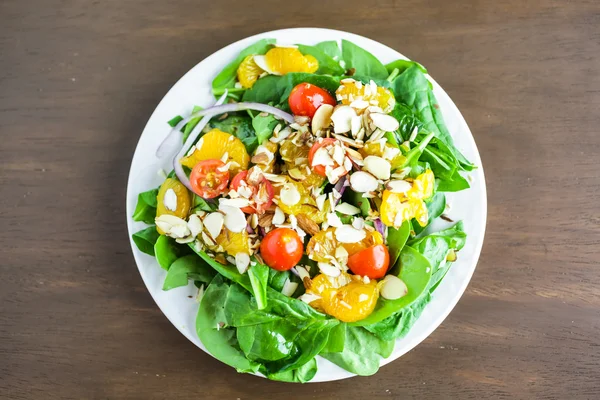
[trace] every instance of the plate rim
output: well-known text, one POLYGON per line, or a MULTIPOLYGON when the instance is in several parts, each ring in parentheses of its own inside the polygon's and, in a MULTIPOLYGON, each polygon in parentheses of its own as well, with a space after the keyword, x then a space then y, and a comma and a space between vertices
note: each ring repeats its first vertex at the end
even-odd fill
MULTIPOLYGON (((134 173, 134 165, 144 134, 151 129, 150 124, 158 110, 165 102, 167 97, 179 87, 193 72, 200 64, 213 57, 218 58, 219 54, 231 47, 236 46, 243 42, 271 36, 276 39, 278 35, 298 33, 304 31, 321 32, 324 40, 342 40, 331 37, 342 37, 348 40, 358 39, 362 42, 370 42, 403 59, 409 59, 398 51, 380 42, 354 33, 332 29, 312 27, 298 27, 267 31, 248 36, 235 41, 215 51, 194 65, 173 84, 158 103, 150 115, 140 135, 133 154, 126 186, 126 209, 127 229, 132 252, 136 266, 147 290, 162 313, 181 334, 207 354, 216 359, 198 340, 200 344, 196 343, 195 338, 182 327, 178 326, 170 314, 165 311, 148 282, 142 269, 142 262, 139 258, 142 254, 133 241, 132 236, 138 230, 132 230, 133 221, 132 216, 134 211, 129 200, 134 173)), ((469 138, 475 152, 475 157, 471 159, 478 168, 470 174, 476 174, 481 183, 481 189, 478 194, 482 209, 479 224, 480 236, 471 239, 476 241, 473 256, 469 264, 469 271, 452 297, 446 301, 448 305, 443 312, 438 314, 422 333, 403 346, 402 351, 396 353, 396 349, 388 358, 382 358, 380 362, 380 368, 391 362, 396 360, 413 349, 427 338, 436 330, 452 311, 464 293, 471 280, 480 258, 486 231, 487 221, 487 191, 484 170, 479 151, 474 137, 460 110, 446 92, 428 73, 427 78, 431 81, 438 97, 440 93, 453 108, 460 124, 466 129, 465 135, 469 138)), ((315 383, 339 380, 357 376, 353 373, 340 369, 344 372, 332 377, 319 377, 320 368, 316 376, 308 383, 315 383)), ((318 355, 318 361, 324 360, 318 355)), ((265 378, 262 374, 255 375, 265 378)))

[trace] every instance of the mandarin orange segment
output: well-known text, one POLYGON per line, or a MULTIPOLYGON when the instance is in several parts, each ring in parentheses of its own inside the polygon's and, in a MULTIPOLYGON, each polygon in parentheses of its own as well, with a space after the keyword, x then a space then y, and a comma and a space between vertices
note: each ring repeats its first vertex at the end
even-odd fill
POLYGON ((222 247, 227 254, 234 256, 239 253, 244 253, 249 254, 250 252, 248 240, 248 234, 245 230, 239 233, 232 232, 225 228, 215 240, 216 243, 222 247))
MULTIPOLYGON (((361 155, 365 158, 370 155, 374 156, 383 157, 386 150, 392 149, 396 149, 396 147, 386 142, 383 146, 378 142, 369 142, 364 145, 364 147, 358 150, 361 155)), ((406 161, 406 157, 402 155, 402 153, 398 151, 396 157, 395 155, 390 162, 393 171, 401 167, 406 161)))
POLYGON ((254 61, 253 55, 248 55, 250 56, 246 56, 240 65, 237 70, 237 77, 242 87, 247 88, 251 88, 258 79, 260 75, 264 72, 254 61))
MULTIPOLYGON (((167 178, 160 187, 157 197, 157 209, 156 216, 167 214, 175 216, 185 220, 187 218, 191 205, 191 195, 187 188, 180 182, 176 179, 171 178, 167 178), (175 209, 173 210, 166 207, 164 198, 167 194, 171 199, 169 206, 175 205, 175 209), (173 194, 169 193, 166 193, 170 190, 174 191, 173 194), (173 203, 173 195, 175 195, 175 203, 173 203)), ((165 232, 157 226, 158 233, 165 234, 165 232)))
POLYGON ((297 48, 279 47, 274 47, 265 54, 265 61, 268 68, 274 73, 282 75, 293 72, 299 72, 314 73, 318 68, 318 62, 313 56, 304 56, 297 48))
POLYGON ((303 186, 310 190, 315 187, 319 187, 324 183, 326 178, 314 173, 312 169, 308 168, 308 155, 310 150, 310 146, 304 145, 299 146, 295 144, 290 140, 286 140, 282 142, 280 153, 282 158, 285 163, 288 171, 295 168, 299 170, 304 177, 305 178, 299 181, 303 186), (311 172, 307 174, 308 170, 311 172))
POLYGON ((368 231, 366 237, 362 241, 354 243, 346 243, 342 244, 350 256, 370 247, 384 243, 383 236, 379 232, 375 231, 368 231))
POLYGON ((433 193, 434 183, 434 176, 433 172, 429 168, 425 172, 417 176, 412 183, 412 188, 406 192, 406 196, 410 199, 423 199, 425 200, 431 197, 433 193))
POLYGON ((242 170, 247 170, 250 158, 243 143, 239 139, 232 135, 215 128, 203 135, 196 144, 194 152, 190 155, 181 159, 181 164, 191 169, 200 161, 211 159, 221 159, 226 152, 228 156, 226 162, 233 161, 229 169, 231 176, 242 170))
POLYGON ((344 322, 354 322, 365 318, 372 313, 376 305, 379 295, 379 291, 376 280, 372 280, 368 283, 355 280, 338 289, 326 289, 322 294, 320 305, 326 313, 344 322))
POLYGON ((329 262, 330 260, 327 256, 334 256, 338 243, 335 237, 335 228, 331 227, 325 230, 322 230, 311 238, 306 248, 306 254, 313 260, 319 262, 329 262))
POLYGON ((374 91, 372 85, 356 81, 352 81, 342 82, 336 91, 336 95, 343 104, 348 105, 357 100, 363 100, 369 102, 373 101, 382 109, 387 113, 391 112, 395 105, 395 97, 389 89, 379 86, 378 85, 374 91))

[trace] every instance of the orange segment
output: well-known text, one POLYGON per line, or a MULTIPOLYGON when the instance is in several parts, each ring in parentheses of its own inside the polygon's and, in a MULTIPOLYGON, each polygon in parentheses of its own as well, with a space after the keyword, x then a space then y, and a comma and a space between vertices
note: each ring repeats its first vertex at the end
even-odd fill
MULTIPOLYGON (((190 193, 184 185, 176 179, 169 178, 164 181, 159 190, 157 197, 157 211, 156 216, 167 214, 175 216, 185 220, 187 218, 191 205, 191 198, 190 193), (171 210, 166 207, 164 200, 165 196, 169 190, 173 191, 176 197, 176 205, 175 210, 171 210)), ((166 233, 157 226, 158 233, 163 234, 166 233)))
POLYGON ((225 228, 221 233, 215 240, 217 244, 223 247, 224 251, 230 255, 235 257, 235 255, 241 252, 244 253, 249 254, 250 252, 248 240, 248 234, 245 230, 239 233, 235 233, 230 231, 225 228))
MULTIPOLYGON (((330 261, 329 257, 333 257, 337 248, 340 244, 335 237, 335 232, 336 228, 331 227, 321 231, 310 239, 306 249, 306 254, 312 259, 318 262, 328 262, 330 261)), ((343 243, 341 244, 350 256, 369 247, 379 244, 383 244, 383 237, 379 232, 373 231, 369 231, 366 236, 362 241, 355 243, 343 243)))
POLYGON ((431 197, 433 193, 434 183, 434 175, 431 170, 427 169, 425 172, 417 176, 412 183, 413 185, 411 189, 405 195, 410 199, 423 199, 425 200, 431 197))
POLYGON ((314 73, 318 68, 318 62, 313 56, 304 56, 297 48, 278 47, 274 47, 265 54, 265 61, 267 66, 273 73, 282 75, 287 73, 296 72, 314 73))
POLYGON ((365 318, 372 313, 376 305, 379 295, 379 291, 376 280, 372 280, 368 283, 355 280, 338 289, 327 289, 323 291, 320 301, 320 305, 326 313, 344 322, 354 322, 365 318))
POLYGON ((239 83, 245 88, 251 88, 258 79, 259 77, 264 71, 254 62, 253 55, 248 55, 250 56, 246 56, 240 65, 237 70, 237 75, 239 83))
POLYGON ((232 161, 236 163, 231 165, 229 170, 232 177, 238 172, 242 170, 247 170, 250 158, 243 143, 239 139, 232 135, 215 128, 203 135, 197 143, 194 152, 189 156, 182 158, 181 164, 191 169, 200 161, 211 159, 221 159, 226 152, 228 156, 226 163, 232 161))
POLYGON ((336 91, 336 95, 344 105, 348 105, 357 100, 363 100, 368 102, 375 101, 379 107, 387 113, 392 111, 395 105, 395 99, 391 91, 386 88, 377 86, 375 91, 371 85, 356 81, 350 81, 342 82, 336 91))
POLYGON ((282 159, 285 163, 288 171, 294 169, 298 169, 305 178, 299 182, 309 190, 314 187, 319 187, 324 183, 326 178, 314 173, 309 167, 307 170, 308 162, 308 155, 311 147, 306 144, 299 146, 295 144, 290 140, 284 140, 281 145, 280 154, 282 159), (309 175, 306 173, 310 171, 309 175))
POLYGON ((386 225, 398 228, 404 221, 416 218, 418 222, 421 226, 425 226, 428 221, 428 212, 423 200, 417 199, 407 199, 403 194, 395 193, 385 190, 383 193, 380 214, 382 222, 386 225))

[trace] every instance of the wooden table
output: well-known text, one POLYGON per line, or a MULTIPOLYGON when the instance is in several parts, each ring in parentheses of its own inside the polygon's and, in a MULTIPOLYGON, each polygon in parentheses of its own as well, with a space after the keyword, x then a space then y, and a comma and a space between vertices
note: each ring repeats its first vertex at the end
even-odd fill
POLYGON ((371 2, 348 0, 334 7, 321 0, 300 2, 258 1, 242 5, 236 1, 4 0, 0 3, 0 262, 0 398, 5 399, 371 399, 388 398, 417 399, 600 399, 600 72, 600 4, 596 1, 391 1, 371 2), (146 291, 135 265, 127 238, 124 201, 127 175, 135 144, 154 107, 174 82, 200 60, 233 41, 266 30, 299 26, 321 26, 350 31, 378 40, 423 63, 458 105, 473 131, 486 169, 489 205, 487 236, 479 264, 465 295, 445 322, 421 345, 374 376, 324 384, 288 385, 239 374, 197 349, 167 321, 146 291))

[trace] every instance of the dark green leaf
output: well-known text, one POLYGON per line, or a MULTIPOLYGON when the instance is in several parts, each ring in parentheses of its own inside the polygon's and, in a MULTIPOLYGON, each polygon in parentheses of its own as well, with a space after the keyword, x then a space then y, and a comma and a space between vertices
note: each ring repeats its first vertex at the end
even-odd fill
POLYGON ((407 240, 410 234, 411 226, 410 221, 404 221, 399 228, 388 227, 387 244, 389 250, 390 256, 390 264, 392 267, 396 265, 396 263, 407 240))
POLYGON ((310 381, 316 375, 317 371, 317 362, 315 358, 314 358, 299 368, 283 372, 272 373, 267 375, 269 379, 277 381, 290 382, 304 383, 310 381))
POLYGON ((263 144, 266 141, 272 136, 273 131, 275 127, 280 121, 276 120, 272 114, 269 114, 265 116, 259 114, 252 119, 252 126, 255 131, 255 133, 259 145, 263 144))
POLYGON ((243 142, 249 154, 252 154, 259 144, 253 127, 252 126, 252 119, 247 115, 231 115, 222 120, 215 119, 211 120, 210 125, 211 127, 216 128, 235 136, 243 142))
POLYGON ((163 269, 168 270, 172 263, 179 258, 182 254, 182 245, 178 245, 175 240, 171 238, 161 234, 154 245, 154 251, 156 259, 159 264, 163 269))
POLYGON ((247 272, 252 288, 253 292, 257 305, 258 309, 261 310, 265 308, 267 304, 267 292, 269 277, 269 270, 270 268, 254 259, 255 264, 250 266, 247 272))
POLYGON ((392 73, 393 69, 397 69, 400 74, 409 68, 415 66, 421 70, 424 74, 428 73, 424 66, 414 61, 400 59, 397 60, 392 62, 385 65, 385 67, 388 73, 392 73))
POLYGON ((188 283, 188 279, 192 278, 196 281, 200 281, 209 284, 217 273, 205 262, 201 258, 194 254, 179 258, 174 262, 173 262, 169 269, 163 285, 163 290, 169 290, 177 287, 186 286, 188 283))
POLYGON ((328 339, 328 341, 324 348, 323 347, 322 353, 331 353, 340 352, 344 350, 347 325, 345 323, 341 323, 332 329, 328 339))
POLYGON ((437 218, 445 211, 446 203, 445 195, 440 192, 436 192, 430 200, 426 202, 428 213, 428 222, 426 226, 422 228, 417 222, 413 223, 413 229, 417 235, 419 234, 437 218))
POLYGON ((202 250, 197 248, 193 241, 192 243, 189 243, 189 247, 214 269, 220 274, 226 278, 231 280, 239 284, 247 290, 252 292, 252 287, 249 278, 247 274, 240 274, 236 267, 230 264, 224 265, 216 261, 202 250))
POLYGON ((140 251, 149 255, 154 256, 154 245, 160 235, 158 233, 154 225, 137 232, 132 235, 132 239, 140 251))
POLYGON ((205 199, 195 194, 193 194, 192 205, 192 212, 194 212, 198 210, 200 210, 208 212, 212 212, 217 210, 218 206, 214 200, 211 200, 205 199))
POLYGON ((156 215, 158 188, 143 192, 138 195, 138 200, 133 216, 133 221, 139 221, 144 222, 147 224, 154 224, 154 222, 156 215))
POLYGON ((179 122, 180 122, 185 118, 181 117, 183 116, 177 115, 167 122, 173 129, 179 122))
POLYGON ((342 60, 342 53, 337 41, 331 40, 333 41, 327 41, 321 42, 315 45, 316 49, 317 48, 330 57, 335 61, 339 63, 340 60, 342 60))
POLYGON ((314 57, 319 63, 319 67, 316 72, 317 74, 340 75, 344 74, 345 70, 341 67, 337 61, 317 47, 298 44, 298 48, 302 54, 306 55, 310 55, 314 57))
POLYGON ((367 51, 347 40, 342 40, 342 56, 345 63, 345 69, 354 69, 356 75, 362 75, 371 77, 373 79, 379 79, 386 80, 388 73, 385 67, 377 58, 367 51))
POLYGON ((361 215, 365 218, 369 216, 371 208, 370 202, 368 198, 364 198, 361 193, 355 192, 351 188, 346 188, 346 189, 343 195, 343 200, 348 203, 357 207, 361 210, 361 215))
POLYGON ((320 355, 337 365, 355 374, 365 376, 372 375, 377 372, 380 363, 381 357, 385 358, 390 356, 393 350, 395 344, 393 340, 385 341, 372 334, 362 327, 348 326, 346 332, 344 349, 342 352, 328 353, 322 353, 320 355))

